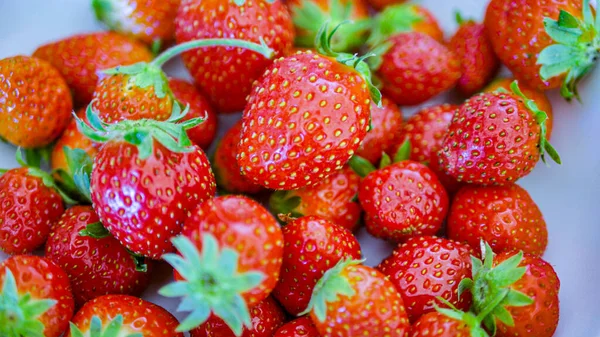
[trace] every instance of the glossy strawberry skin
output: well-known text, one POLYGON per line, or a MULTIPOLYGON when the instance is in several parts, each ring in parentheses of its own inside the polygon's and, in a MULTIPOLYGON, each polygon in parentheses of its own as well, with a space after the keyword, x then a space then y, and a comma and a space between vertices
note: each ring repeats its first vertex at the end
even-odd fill
POLYGON ((531 172, 540 158, 540 152, 538 148, 541 130, 533 115, 526 107, 522 101, 511 93, 489 92, 474 96, 465 102, 455 114, 440 152, 440 163, 445 172, 459 181, 476 184, 487 185, 493 184, 497 185, 510 184, 531 172))
POLYGON ((401 161, 371 173, 362 180, 358 196, 365 213, 365 222, 367 230, 374 236, 394 242, 398 242, 413 236, 433 235, 439 230, 448 211, 449 200, 446 192, 434 172, 422 164, 411 161, 401 161))
MULTIPOLYGON (((118 315, 122 315, 123 319, 123 326, 120 333, 141 333, 145 337, 161 337, 166 336, 179 337, 183 337, 185 334, 175 331, 179 323, 175 317, 166 310, 159 306, 136 297, 125 295, 106 295, 94 299, 88 302, 77 312, 72 321, 75 326, 85 333, 89 331, 89 327, 93 316, 98 316, 104 324, 118 315)), ((69 332, 65 337, 73 337, 69 332)))
POLYGON ((59 219, 64 211, 63 200, 56 190, 45 185, 41 178, 29 175, 27 168, 18 168, 7 171, 0 178, 0 249, 9 254, 20 254, 29 253, 44 244, 52 227, 59 219))
POLYGON ((548 234, 546 223, 540 210, 527 191, 518 185, 509 185, 507 186, 491 186, 487 187, 465 186, 457 193, 453 200, 447 223, 447 233, 449 238, 466 243, 477 249, 482 239, 486 241, 496 253, 508 250, 521 250, 532 255, 541 256, 545 251, 548 241, 548 234))
POLYGON ((434 304, 445 308, 445 305, 436 299, 441 296, 460 310, 467 311, 471 304, 471 294, 467 292, 458 297, 458 284, 465 278, 471 278, 471 255, 475 254, 469 246, 446 239, 434 237, 416 237, 408 240, 395 249, 392 254, 381 263, 377 268, 390 279, 402 296, 409 319, 414 322, 427 313, 435 312, 434 304))
POLYGON ((392 45, 382 56, 382 63, 378 70, 378 73, 383 85, 382 92, 399 105, 417 105, 453 87, 457 82, 461 75, 460 61, 448 48, 426 34, 418 32, 398 33, 387 40, 392 45))
POLYGON ((170 238, 180 233, 184 221, 197 204, 214 196, 216 190, 216 186, 210 165, 203 151, 197 147, 192 151, 184 153, 173 153, 155 140, 153 154, 142 161, 135 146, 116 139, 105 144, 96 156, 91 177, 92 200, 94 208, 103 224, 120 243, 135 253, 155 259, 160 259, 162 255, 174 251, 170 238))
POLYGON ((319 337, 318 331, 309 316, 305 316, 296 319, 285 324, 279 328, 273 337, 319 337))
POLYGON ((324 274, 341 260, 346 258, 361 259, 360 245, 350 231, 331 222, 315 216, 297 218, 284 226, 282 230, 285 242, 282 267, 279 281, 273 293, 274 297, 282 304, 288 313, 296 315, 305 310, 308 305, 315 286, 324 274))
POLYGON ((368 131, 359 148, 357 151, 357 155, 375 164, 381 159, 382 153, 387 152, 398 142, 403 120, 402 112, 395 103, 384 97, 381 102, 383 106, 380 108, 373 104, 371 108, 371 123, 372 129, 368 131))
POLYGON ((73 294, 76 303, 79 307, 88 301, 100 296, 110 294, 126 294, 138 296, 143 292, 149 282, 152 262, 146 261, 149 268, 148 272, 138 272, 132 257, 120 243, 111 236, 100 239, 82 236, 78 234, 88 225, 100 221, 91 206, 74 206, 65 212, 57 224, 53 226, 45 250, 46 256, 63 269, 67 274, 73 287, 73 294))
POLYGON ((74 303, 69 280, 65 272, 48 259, 35 256, 23 255, 17 255, 7 259, 0 264, 0 284, 4 284, 4 279, 7 267, 14 276, 19 294, 29 293, 32 299, 42 300, 49 299, 57 300, 56 304, 43 314, 38 319, 45 327, 44 332, 44 336, 49 337, 59 337, 67 329, 74 310, 74 303))
MULTIPOLYGON (((272 337, 275 331, 286 321, 286 317, 285 313, 273 298, 269 297, 254 306, 250 309, 250 313, 252 322, 252 329, 244 328, 241 337, 272 337)), ((189 332, 191 337, 235 337, 235 335, 227 325, 219 318, 213 315, 205 323, 189 332)))
POLYGON ((297 54, 276 60, 254 87, 243 115, 243 125, 242 138, 238 148, 238 162, 244 173, 249 179, 268 188, 282 190, 296 189, 314 184, 343 167, 353 155, 366 135, 371 107, 371 98, 365 81, 357 71, 336 61, 332 58, 308 52, 297 54))
POLYGON ((98 80, 98 72, 121 65, 127 65, 139 62, 147 62, 152 59, 152 55, 142 44, 124 36, 113 32, 103 32, 77 35, 38 47, 32 56, 48 61, 62 74, 73 94, 76 107, 84 106, 90 102, 98 80))
POLYGON ((461 321, 449 317, 437 312, 432 312, 422 316, 420 319, 413 324, 409 337, 472 337, 471 330, 468 325, 461 321))
MULTIPOLYGON (((294 30, 291 18, 285 6, 278 0, 271 4, 266 0, 247 1, 241 6, 236 5, 233 0, 210 0, 204 1, 182 0, 175 21, 177 43, 206 38, 239 38, 259 44, 262 37, 266 44, 275 51, 275 57, 285 55, 292 46, 294 38, 294 30)), ((243 110, 246 103, 246 97, 250 93, 252 84, 272 62, 255 52, 231 47, 209 47, 190 51, 182 54, 185 63, 196 83, 207 96, 218 111, 224 113, 237 112, 243 110)))
MULTIPOLYGON (((68 164, 64 149, 65 146, 73 149, 79 149, 83 150, 93 159, 102 145, 94 142, 78 131, 76 119, 72 119, 63 133, 53 146, 50 159, 51 167, 54 170, 62 169, 67 172, 71 173, 68 164)), ((84 107, 77 112, 77 116, 85 122, 88 123, 84 107)))
POLYGON ((0 136, 12 144, 25 148, 34 148, 47 146, 57 139, 67 126, 71 119, 72 103, 71 94, 66 82, 61 75, 52 65, 41 59, 25 56, 14 56, 0 60, 0 114, 0 136))

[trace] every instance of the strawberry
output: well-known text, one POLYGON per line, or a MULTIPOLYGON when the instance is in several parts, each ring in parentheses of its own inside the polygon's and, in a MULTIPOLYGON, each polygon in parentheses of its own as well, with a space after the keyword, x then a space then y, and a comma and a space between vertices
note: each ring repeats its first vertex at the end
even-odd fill
POLYGON ((319 337, 318 331, 315 326, 310 317, 305 316, 296 319, 285 324, 279 328, 273 337, 319 337))
POLYGON ((393 6, 394 5, 403 3, 407 1, 408 0, 368 0, 369 4, 374 8, 378 10, 381 10, 389 6, 393 6))
POLYGON ((485 23, 493 48, 499 58, 515 75, 518 80, 538 90, 545 90, 561 87, 561 94, 569 100, 574 97, 578 98, 577 85, 581 78, 586 75, 594 65, 599 53, 597 48, 600 38, 595 22, 595 15, 588 0, 551 0, 547 1, 511 0, 491 0, 486 11, 485 23))
POLYGON ((252 328, 252 321, 249 308, 266 299, 275 287, 279 276, 283 253, 283 235, 274 217, 261 204, 242 196, 227 196, 211 199, 200 204, 186 221, 181 236, 174 238, 173 242, 181 255, 169 254, 162 257, 176 269, 175 277, 177 281, 161 289, 158 293, 167 297, 183 297, 182 303, 178 310, 192 312, 179 327, 179 331, 187 331, 200 325, 208 320, 211 315, 219 317, 238 336, 242 333, 243 327, 252 328))
POLYGON ((265 188, 250 181, 241 174, 241 170, 236 159, 237 146, 240 141, 242 128, 242 121, 240 120, 229 129, 217 145, 212 162, 218 187, 230 193, 244 193, 253 194, 261 191, 265 188))
MULTIPOLYGON (((69 160, 65 152, 65 147, 72 149, 82 149, 89 157, 94 158, 98 151, 101 144, 95 143, 81 133, 78 129, 76 120, 72 119, 63 133, 55 143, 51 153, 50 162, 52 170, 62 170, 68 173, 72 174, 76 172, 70 172, 69 164, 69 160)), ((87 122, 85 115, 85 109, 83 108, 78 110, 77 116, 84 121, 87 122)))
POLYGON ((15 56, 0 60, 0 137, 17 146, 30 149, 44 147, 50 144, 61 135, 71 119, 72 103, 71 95, 67 84, 58 71, 50 64, 38 58, 25 56, 15 56))
MULTIPOLYGON (((175 18, 177 44, 197 39, 233 37, 257 43, 263 39, 267 46, 273 49, 276 57, 284 56, 292 46, 294 38, 294 30, 291 18, 285 6, 280 1, 258 0, 251 1, 237 0, 183 0, 175 18)), ((252 84, 273 61, 251 51, 233 47, 219 47, 201 48, 187 52, 182 55, 185 64, 201 91, 206 93, 215 108, 221 113, 237 112, 243 110, 252 84)))
POLYGON ((178 324, 177 319, 165 309, 157 305, 132 296, 124 295, 106 295, 94 299, 86 303, 73 318, 69 332, 65 337, 102 336, 110 337, 115 336, 128 336, 161 337, 165 336, 176 337, 184 337, 183 333, 175 331, 178 324))
POLYGON ((472 20, 464 20, 458 12, 457 21, 459 27, 449 42, 449 47, 453 51, 460 61, 462 69, 462 75, 457 84, 458 90, 465 96, 471 96, 481 90, 489 81, 493 79, 499 68, 500 63, 492 48, 490 40, 486 32, 484 24, 476 22, 472 20))
POLYGON ((469 246, 446 239, 434 237, 416 237, 408 240, 396 248, 390 256, 381 262, 377 269, 387 276, 396 287, 402 296, 409 319, 414 322, 424 315, 435 311, 435 306, 443 304, 437 300, 438 296, 449 302, 452 306, 461 310, 468 310, 471 303, 471 295, 467 293, 459 297, 458 292, 458 286, 464 277, 471 278, 471 256, 474 252, 469 246))
POLYGON ((396 34, 410 32, 419 32, 428 35, 440 43, 444 43, 444 35, 434 15, 424 7, 417 4, 408 3, 390 6, 386 8, 374 18, 373 26, 371 35, 367 41, 368 45, 372 47, 383 42, 396 34))
POLYGON ((439 154, 441 166, 445 172, 460 182, 464 182, 485 185, 494 184, 498 185, 511 184, 530 173, 540 158, 545 162, 545 154, 549 155, 554 161, 560 164, 560 156, 546 139, 546 113, 540 110, 535 103, 520 91, 516 82, 511 85, 513 92, 489 92, 480 94, 467 100, 455 114, 439 154))
MULTIPOLYGON (((252 322, 252 326, 243 330, 241 337, 273 337, 273 333, 285 322, 286 318, 285 313, 277 303, 278 302, 269 297, 250 308, 250 313, 252 322)), ((215 316, 211 316, 211 318, 199 327, 190 331, 190 337, 236 337, 229 327, 219 318, 215 316)))
POLYGON ((92 299, 107 294, 120 294, 141 295, 150 280, 150 261, 146 261, 147 265, 141 265, 144 261, 133 256, 112 237, 100 223, 98 217, 90 206, 74 206, 64 213, 58 223, 53 226, 45 248, 46 257, 62 268, 67 274, 73 287, 74 302, 79 306, 92 299))
POLYGON ((309 303, 311 295, 316 284, 327 271, 343 259, 361 259, 360 245, 351 232, 340 226, 331 222, 315 216, 309 216, 296 219, 286 224, 282 230, 285 244, 283 255, 283 262, 279 281, 273 292, 274 297, 279 301, 290 314, 295 315, 305 310, 309 303))
POLYGON ((314 215, 330 221, 347 229, 353 231, 359 226, 360 222, 361 209, 357 197, 361 178, 349 166, 325 178, 320 182, 312 186, 308 186, 297 190, 287 191, 277 191, 272 194, 269 203, 272 214, 280 214, 289 215, 293 217, 298 217, 314 215))
POLYGON ((159 46, 163 42, 168 42, 174 39, 175 26, 174 21, 181 0, 93 0, 92 5, 97 19, 107 25, 110 29, 137 39, 147 44, 154 44, 159 46))
POLYGON ((397 143, 402 126, 403 117, 402 112, 395 103, 383 96, 381 102, 382 107, 380 108, 373 104, 371 108, 371 128, 361 143, 360 147, 357 151, 357 155, 368 160, 375 165, 381 158, 383 152, 387 152, 391 149, 393 145, 397 143))
POLYGON ((404 337, 409 331, 409 324, 401 296, 386 277, 375 269, 362 265, 357 260, 341 260, 337 265, 326 272, 316 285, 309 306, 304 313, 309 313, 321 337, 346 337, 362 335, 373 337, 404 337))
POLYGON ((367 133, 372 100, 379 105, 380 93, 370 82, 370 70, 360 57, 331 51, 330 46, 335 30, 328 35, 327 24, 322 27, 319 37, 319 54, 306 52, 278 59, 264 74, 254 87, 243 115, 243 125, 242 138, 238 148, 237 160, 244 174, 252 181, 271 189, 290 190, 312 185, 341 169, 354 154, 367 133))
POLYGON ((47 44, 36 49, 32 56, 48 61, 62 74, 73 94, 75 106, 80 107, 86 105, 90 102, 98 80, 98 72, 102 70, 117 66, 150 61, 152 57, 151 53, 141 44, 117 33, 106 32, 76 35, 59 41, 47 44))
POLYGON ((67 328, 74 311, 74 303, 68 278, 64 271, 47 259, 34 256, 19 255, 11 257, 0 263, 0 304, 0 336, 60 337, 67 328))
POLYGON ((335 36, 332 42, 333 49, 339 51, 350 52, 360 48, 367 38, 371 23, 368 8, 365 0, 287 0, 287 5, 290 10, 293 22, 296 29, 296 45, 303 47, 315 47, 315 39, 320 28, 325 22, 331 22, 335 25, 346 20, 351 21, 351 24, 340 27, 340 33, 335 36))
POLYGON ((489 336, 485 330, 481 328, 479 320, 473 314, 454 310, 442 309, 437 309, 442 312, 432 312, 422 316, 411 328, 410 337, 487 337, 489 336))
POLYGON ((482 239, 488 242, 495 251, 500 252, 514 249, 538 256, 543 255, 548 242, 548 234, 546 223, 540 210, 525 189, 516 184, 505 186, 491 186, 487 187, 473 186, 465 186, 454 197, 448 218, 447 227, 448 238, 467 243, 476 249, 482 239))
POLYGON ((199 202, 211 198, 215 193, 215 182, 209 162, 204 153, 199 147, 192 145, 185 131, 202 121, 198 118, 175 124, 186 115, 175 114, 166 122, 145 119, 134 121, 126 120, 116 124, 108 124, 102 121, 89 106, 86 115, 89 125, 78 118, 78 126, 81 132, 94 141, 104 143, 94 160, 88 190, 93 191, 90 196, 95 210, 101 222, 116 239, 133 253, 159 260, 163 254, 174 250, 169 238, 178 234, 188 214, 199 202))

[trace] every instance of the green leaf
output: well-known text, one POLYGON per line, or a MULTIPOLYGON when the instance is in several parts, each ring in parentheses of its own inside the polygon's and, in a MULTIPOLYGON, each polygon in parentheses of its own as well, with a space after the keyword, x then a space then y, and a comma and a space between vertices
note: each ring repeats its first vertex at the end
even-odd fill
POLYGON ((412 148, 411 144, 410 139, 407 138, 398 149, 395 155, 394 156, 394 163, 404 161, 409 159, 411 154, 412 148))
POLYGON ((514 320, 512 316, 509 311, 505 308, 501 306, 497 306, 499 307, 496 307, 492 314, 497 319, 506 325, 511 327, 515 325, 514 320))
POLYGON ((441 308, 436 305, 435 307, 436 311, 450 318, 452 318, 459 321, 462 321, 464 313, 456 310, 444 308, 441 308))
POLYGON ((464 292, 470 290, 473 286, 474 284, 472 279, 466 278, 465 278, 459 283, 458 292, 458 296, 459 300, 460 298, 464 292))
POLYGON ((547 34, 556 42, 562 44, 571 45, 577 43, 580 37, 583 33, 579 27, 571 28, 560 25, 558 21, 548 18, 544 18, 544 24, 547 34))
POLYGON ((369 174, 374 171, 376 171, 376 168, 367 160, 366 159, 356 155, 351 158, 349 162, 349 166, 361 177, 365 177, 369 174))
MULTIPOLYGON (((271 194, 269 201, 269 207, 272 214, 277 215, 282 214, 286 215, 290 214, 294 217, 299 217, 303 216, 297 209, 301 204, 302 201, 300 197, 294 194, 294 192, 288 191, 276 191, 271 194)), ((286 224, 286 223, 278 217, 278 219, 282 224, 286 224)))
POLYGON ((392 164, 392 161, 388 154, 384 152, 383 151, 382 156, 379 166, 380 169, 384 168, 392 164))
POLYGON ((579 20, 570 13, 564 10, 560 10, 559 15, 558 21, 558 25, 561 27, 570 28, 576 28, 580 27, 581 24, 579 20))
POLYGON ((511 289, 502 303, 509 306, 516 307, 521 307, 530 305, 534 303, 534 300, 522 292, 511 289))
POLYGON ((110 232, 103 226, 101 222, 97 222, 89 224, 83 229, 79 233, 80 236, 89 237, 96 239, 102 239, 110 236, 110 232))

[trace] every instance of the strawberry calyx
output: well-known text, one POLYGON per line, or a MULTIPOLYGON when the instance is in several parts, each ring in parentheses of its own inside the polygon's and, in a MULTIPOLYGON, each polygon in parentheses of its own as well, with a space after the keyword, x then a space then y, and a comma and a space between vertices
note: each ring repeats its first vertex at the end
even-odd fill
MULTIPOLYGON (((547 33, 555 43, 546 47, 538 56, 537 64, 541 65, 540 75, 543 80, 547 80, 557 76, 566 75, 561 87, 561 95, 569 101, 574 97, 580 100, 577 86, 580 81, 594 66, 600 54, 600 17, 596 16, 592 11, 589 0, 583 0, 583 19, 579 19, 569 12, 561 10, 559 14, 558 20, 546 17, 543 22, 547 33)), ((596 1, 596 8, 600 8, 600 0, 596 1)))
POLYGON ((82 204, 91 204, 91 195, 89 178, 92 170, 93 162, 89 155, 83 150, 78 148, 72 149, 68 146, 64 146, 63 149, 68 167, 68 171, 63 169, 57 169, 52 172, 52 174, 57 176, 56 183, 67 195, 82 204))
POLYGON ((274 214, 278 215, 278 220, 283 226, 287 223, 280 218, 279 215, 285 215, 290 217, 297 218, 304 216, 305 215, 300 212, 296 210, 300 205, 302 201, 300 197, 296 195, 291 191, 280 190, 272 193, 269 199, 269 205, 270 211, 274 214))
POLYGON ((396 34, 406 32, 412 31, 414 25, 423 21, 424 17, 419 13, 417 11, 415 6, 411 4, 400 4, 387 7, 374 18, 371 35, 367 41, 368 46, 374 47, 383 43, 390 37, 396 34))
POLYGON ((477 316, 470 312, 464 312, 456 308, 450 303, 446 300, 438 296, 438 300, 442 301, 449 308, 442 308, 434 304, 436 311, 443 315, 453 319, 457 321, 462 322, 470 328, 470 337, 489 337, 488 333, 481 327, 481 318, 477 316))
POLYGON ((411 145, 410 140, 406 139, 398 149, 392 160, 392 159, 387 153, 383 152, 379 165, 379 167, 377 168, 370 162, 366 159, 357 155, 353 156, 350 160, 348 164, 359 176, 363 178, 372 172, 377 170, 377 169, 382 169, 392 164, 407 160, 410 158, 411 149, 411 145))
POLYGON ((41 300, 32 298, 30 293, 21 294, 18 292, 16 281, 13 274, 9 268, 5 268, 4 280, 0 294, 0 336, 11 337, 18 337, 22 336, 35 337, 44 337, 44 324, 39 321, 39 317, 55 305, 58 301, 51 299, 45 299, 41 300))
POLYGON ((92 318, 89 327, 85 333, 80 330, 74 323, 70 323, 70 333, 72 337, 83 337, 87 336, 92 337, 143 337, 143 333, 137 333, 133 332, 129 333, 129 329, 123 327, 123 316, 119 313, 115 318, 110 320, 105 325, 104 329, 102 321, 96 314, 92 318))
POLYGON ((191 312, 188 316, 177 328, 178 332, 188 331, 202 324, 213 314, 221 318, 237 336, 241 335, 244 327, 252 327, 250 312, 242 294, 259 286, 266 277, 262 272, 253 271, 239 272, 238 267, 239 254, 233 249, 226 247, 220 249, 217 240, 212 234, 204 232, 202 236, 202 252, 200 252, 194 243, 187 237, 181 235, 171 240, 181 255, 175 254, 167 254, 162 257, 182 276, 183 281, 176 281, 160 289, 159 294, 166 297, 181 297, 182 301, 177 310, 191 312))

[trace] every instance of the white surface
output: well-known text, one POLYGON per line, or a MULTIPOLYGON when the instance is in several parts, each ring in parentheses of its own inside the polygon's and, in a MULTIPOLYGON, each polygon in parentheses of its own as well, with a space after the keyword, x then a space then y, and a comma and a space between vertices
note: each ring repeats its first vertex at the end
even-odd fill
MULTIPOLYGON (((567 104, 554 91, 551 96, 554 107, 555 124, 552 142, 561 154, 564 164, 560 166, 544 167, 541 163, 533 173, 520 182, 530 193, 543 212, 549 228, 550 240, 545 258, 554 266, 561 280, 561 318, 556 337, 589 337, 600 336, 600 293, 597 289, 600 275, 600 244, 600 221, 597 213, 600 202, 600 153, 597 148, 600 143, 600 101, 595 100, 594 93, 600 92, 600 73, 596 72, 581 84, 580 89, 584 105, 577 103, 567 104)), ((0 58, 20 54, 31 54, 38 45, 78 33, 96 31, 102 28, 95 20, 86 0, 0 0, 0 58)), ((455 0, 451 1, 421 0, 422 4, 434 12, 448 34, 454 30, 454 10, 459 8, 466 17, 482 18, 486 1, 480 0, 455 0)), ((368 264, 375 265, 389 252, 390 246, 361 232, 360 239, 368 264)), ((156 292, 160 285, 155 283, 146 293, 146 298, 162 305, 173 313, 178 303, 159 297, 156 292)), ((0 144, 0 166, 6 168, 15 167, 14 148, 5 144, 0 144)), ((177 61, 167 67, 169 74, 176 76, 187 76, 185 71, 177 61)), ((156 280, 168 281, 172 275, 166 267, 156 271, 156 280)), ((0 253, 0 261, 7 257, 0 253)))

